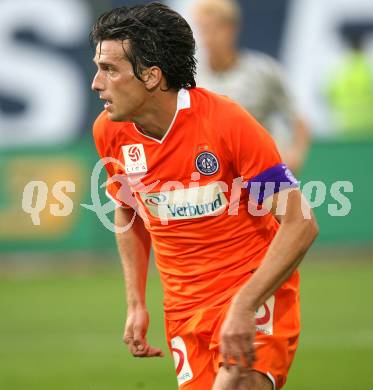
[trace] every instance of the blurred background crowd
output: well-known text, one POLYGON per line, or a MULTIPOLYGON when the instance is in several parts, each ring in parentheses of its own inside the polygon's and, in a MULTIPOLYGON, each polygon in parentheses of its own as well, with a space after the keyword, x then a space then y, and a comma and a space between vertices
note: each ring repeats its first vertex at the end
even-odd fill
MULTIPOLYGON (((327 3, 317 0, 278 0, 226 1, 168 0, 168 4, 184 15, 193 27, 198 44, 198 85, 232 97, 250 111, 274 136, 286 162, 303 182, 320 181, 326 184, 326 201, 314 208, 322 224, 320 242, 370 242, 373 238, 373 231, 368 216, 373 217, 369 203, 371 188, 370 182, 373 150, 373 6, 370 0, 332 0, 327 3), (337 181, 351 181, 355 192, 347 194, 353 205, 351 212, 342 218, 330 217, 327 210, 330 203, 330 186, 337 181)), ((95 69, 92 59, 93 51, 88 39, 90 26, 98 15, 112 6, 133 5, 137 1, 39 0, 1 0, 0 5, 0 45, 2 56, 0 64, 0 151, 2 187, 0 194, 0 250, 60 248, 84 249, 110 247, 113 243, 111 234, 105 231, 92 212, 80 207, 80 203, 90 203, 90 175, 97 158, 91 140, 92 123, 102 108, 97 96, 89 88, 95 69), (48 196, 39 226, 35 227, 29 215, 22 210, 22 195, 26 184, 33 180, 44 181, 48 187, 48 196), (53 196, 53 186, 62 179, 75 182, 75 192, 68 195, 73 199, 73 212, 66 216, 53 216, 50 211, 50 205, 57 202, 53 196)))
MULTIPOLYGON (((371 199, 373 183, 373 2, 369 0, 200 0, 169 0, 165 2, 187 18, 194 30, 198 45, 198 85, 229 96, 238 101, 255 116, 274 136, 285 160, 298 176, 302 186, 312 181, 310 195, 320 226, 320 234, 313 257, 333 261, 344 256, 351 260, 348 274, 353 274, 354 264, 373 261, 373 209, 371 199), (346 197, 351 205, 349 212, 331 216, 331 208, 338 210, 346 197), (333 192, 333 185, 340 189, 339 199, 333 192), (321 201, 316 191, 322 192, 326 201, 321 201)), ((133 5, 147 2, 139 0, 0 0, 0 179, 0 290, 3 282, 3 308, 10 309, 18 283, 7 286, 2 277, 16 263, 30 269, 42 258, 58 266, 65 262, 116 259, 114 237, 101 223, 95 213, 80 204, 93 204, 91 192, 91 174, 97 158, 91 135, 93 121, 102 109, 102 103, 89 87, 96 70, 92 60, 94 52, 88 38, 90 27, 98 15, 114 6, 133 5), (32 181, 44 182, 45 198, 40 216, 40 224, 36 225, 22 203, 25 186, 32 181), (76 185, 67 195, 72 199, 72 213, 57 215, 51 211, 62 206, 56 183, 70 181, 76 185), (10 301, 4 304, 6 293, 10 301)), ((10 361, 8 379, 3 375, 5 390, 26 388, 11 381, 18 375, 29 383, 36 379, 32 374, 13 370, 11 350, 3 349, 1 357, 10 361)), ((356 342, 364 351, 367 363, 373 359, 373 334, 371 325, 362 328, 363 335, 356 342)), ((334 263, 329 268, 316 271, 309 288, 322 281, 324 270, 333 273, 341 266, 334 263)), ((10 322, 4 325, 4 334, 11 335, 16 326, 10 322)), ((357 285, 370 271, 362 267, 362 275, 356 276, 357 285)), ((315 384, 311 387, 297 384, 292 389, 323 388, 315 384)), ((137 382, 126 389, 146 387, 143 382, 137 382)), ((348 275, 343 274, 339 283, 348 284, 348 275)), ((13 302, 23 309, 26 299, 13 302)), ((101 204, 108 202, 101 191, 99 195, 101 204)), ((372 382, 366 387, 357 385, 358 390, 373 388, 372 382)), ((107 385, 86 388, 116 389, 107 385)), ((112 280, 103 278, 103 283, 107 288, 112 280)), ((356 300, 361 301, 363 293, 356 292, 356 300)), ((56 390, 56 377, 49 382, 56 390)), ((315 359, 313 367, 322 370, 315 359)), ((347 332, 354 326, 348 322, 347 332)), ((338 338, 334 342, 338 354, 338 338)), ((104 309, 110 302, 101 302, 104 309)), ((35 191, 33 203, 37 203, 35 191)))
MULTIPOLYGON (((275 137, 284 159, 303 182, 320 181, 326 183, 326 201, 315 209, 322 226, 320 242, 370 242, 373 238, 373 231, 367 216, 373 217, 369 204, 370 183, 373 149, 373 6, 370 0, 333 0, 328 2, 303 0, 201 1, 169 0, 168 4, 184 15, 193 27, 198 44, 198 85, 232 97, 250 111, 275 137), (342 218, 330 217, 328 211, 330 186, 337 181, 352 181, 355 192, 348 194, 353 206, 349 215, 342 218)), ((0 195, 0 251, 33 248, 73 248, 77 249, 111 247, 112 239, 90 211, 80 207, 80 203, 90 203, 90 174, 97 158, 91 142, 92 123, 102 108, 97 96, 89 88, 95 69, 92 59, 93 52, 88 39, 90 26, 98 15, 112 6, 133 5, 136 1, 1 0, 0 5, 0 47, 3 55, 0 64, 0 151, 2 187, 0 195), (46 181, 49 193, 38 228, 33 225, 30 216, 21 209, 23 189, 30 180, 46 181), (52 188, 61 179, 75 182, 75 192, 69 194, 74 204, 72 215, 52 216, 49 205, 55 203, 52 188)))

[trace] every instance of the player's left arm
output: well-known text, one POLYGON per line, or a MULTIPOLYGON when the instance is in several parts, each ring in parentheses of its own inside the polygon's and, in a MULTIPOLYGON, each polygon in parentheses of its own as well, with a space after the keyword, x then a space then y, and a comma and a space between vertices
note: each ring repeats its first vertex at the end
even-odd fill
POLYGON ((271 244, 261 265, 252 277, 250 281, 234 299, 245 300, 245 304, 249 307, 255 307, 255 311, 268 298, 288 279, 298 266, 306 253, 318 235, 318 226, 314 215, 307 201, 302 194, 299 188, 289 188, 273 195, 264 200, 263 204, 276 218, 280 222, 280 226, 271 244))
POLYGON ((255 312, 291 275, 296 269, 318 234, 318 226, 309 206, 298 188, 292 188, 280 192, 265 201, 264 205, 269 208, 279 221, 280 226, 260 266, 249 280, 234 297, 221 331, 221 350, 226 368, 230 365, 229 360, 233 358, 241 365, 244 360, 250 367, 254 358, 254 349, 253 344, 255 336, 255 312))

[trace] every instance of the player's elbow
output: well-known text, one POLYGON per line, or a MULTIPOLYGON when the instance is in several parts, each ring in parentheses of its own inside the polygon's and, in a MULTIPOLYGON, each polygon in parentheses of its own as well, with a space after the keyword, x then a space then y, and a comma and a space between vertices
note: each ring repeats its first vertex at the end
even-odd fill
POLYGON ((284 217, 284 222, 290 223, 297 232, 298 239, 303 243, 305 251, 309 248, 316 238, 319 232, 319 228, 314 214, 311 207, 303 196, 299 191, 292 191, 289 195, 288 207, 284 217))
POLYGON ((310 247, 317 237, 319 233, 319 228, 316 219, 313 214, 311 217, 306 219, 304 217, 302 220, 298 221, 298 230, 300 234, 301 238, 302 243, 303 241, 304 250, 307 251, 309 247, 310 247))
POLYGON ((312 218, 308 220, 308 236, 310 237, 311 241, 311 243, 316 239, 319 233, 319 227, 315 217, 313 215, 312 218))

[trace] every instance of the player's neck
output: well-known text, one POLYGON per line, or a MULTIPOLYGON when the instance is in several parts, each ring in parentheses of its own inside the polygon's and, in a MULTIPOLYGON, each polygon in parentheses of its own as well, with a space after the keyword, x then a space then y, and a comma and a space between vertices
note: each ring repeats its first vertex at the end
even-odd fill
POLYGON ((138 129, 146 135, 159 139, 162 139, 169 128, 175 116, 177 108, 177 92, 171 91, 165 91, 167 92, 162 92, 152 95, 145 104, 141 113, 134 118, 133 121, 138 129))
POLYGON ((238 58, 238 54, 236 50, 233 48, 222 52, 217 52, 215 53, 209 57, 209 65, 212 71, 217 72, 222 72, 230 70, 236 63, 238 58))

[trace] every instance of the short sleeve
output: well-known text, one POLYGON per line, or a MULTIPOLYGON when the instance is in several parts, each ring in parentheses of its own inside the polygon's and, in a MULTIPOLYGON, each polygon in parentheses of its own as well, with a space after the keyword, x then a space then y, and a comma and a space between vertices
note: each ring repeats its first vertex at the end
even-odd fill
POLYGON ((282 161, 274 141, 268 132, 248 113, 239 107, 235 109, 234 118, 226 139, 226 143, 232 163, 238 175, 242 177, 247 184, 247 188, 250 193, 258 203, 262 203, 265 198, 286 188, 298 186, 298 182, 288 168, 282 161))
POLYGON ((106 120, 103 112, 96 120, 93 126, 93 137, 97 151, 102 163, 103 163, 107 173, 106 192, 107 197, 119 206, 126 208, 132 208, 136 207, 136 201, 131 191, 126 178, 123 174, 121 167, 121 163, 115 154, 108 145, 110 145, 105 136, 106 120))

